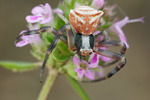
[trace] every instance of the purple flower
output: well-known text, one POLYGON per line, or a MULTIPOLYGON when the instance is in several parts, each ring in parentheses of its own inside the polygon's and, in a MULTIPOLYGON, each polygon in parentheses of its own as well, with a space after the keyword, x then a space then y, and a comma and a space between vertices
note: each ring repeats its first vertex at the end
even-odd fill
POLYGON ((53 11, 56 13, 60 13, 60 14, 64 15, 64 13, 61 9, 57 8, 53 11))
POLYGON ((127 40, 125 36, 123 30, 122 32, 122 27, 126 25, 127 23, 140 22, 144 23, 144 17, 136 19, 131 20, 130 21, 128 17, 125 17, 123 20, 119 21, 116 22, 112 24, 112 25, 109 29, 109 31, 115 33, 119 36, 120 40, 126 44, 127 48, 129 48, 129 46, 127 42, 127 40))
POLYGON ((84 60, 83 59, 80 63, 80 60, 75 56, 73 57, 73 61, 76 67, 75 70, 77 73, 77 75, 81 80, 85 74, 85 78, 86 77, 90 79, 93 80, 96 75, 99 75, 101 78, 102 74, 102 70, 100 70, 102 67, 103 66, 98 66, 99 60, 98 56, 96 55, 98 54, 94 54, 94 56, 90 64, 84 60), (95 71, 97 70, 93 70, 94 68, 98 68, 99 70, 95 71))
MULTIPOLYGON (((39 35, 37 34, 33 35, 31 35, 23 36, 21 39, 23 40, 19 42, 16 44, 16 47, 22 47, 29 44, 40 45, 41 43, 41 39, 39 35)), ((21 34, 27 31, 28 30, 24 30, 19 33, 21 34)), ((34 29, 37 29, 37 26, 35 26, 34 29)), ((31 30, 31 28, 28 29, 31 30)))
POLYGON ((104 4, 105 3, 104 0, 93 0, 92 5, 91 6, 96 9, 100 9, 104 4))
POLYGON ((90 70, 91 66, 89 66, 88 62, 87 62, 83 60, 80 62, 80 60, 74 56, 73 59, 73 61, 76 67, 75 70, 76 71, 79 78, 82 79, 84 75, 88 78, 93 80, 94 78, 94 73, 90 70))
POLYGON ((40 22, 40 24, 44 24, 49 22, 53 19, 52 10, 49 4, 47 3, 46 2, 45 6, 41 4, 40 6, 37 6, 32 9, 31 12, 33 15, 30 15, 26 16, 26 21, 29 23, 33 23, 40 22))

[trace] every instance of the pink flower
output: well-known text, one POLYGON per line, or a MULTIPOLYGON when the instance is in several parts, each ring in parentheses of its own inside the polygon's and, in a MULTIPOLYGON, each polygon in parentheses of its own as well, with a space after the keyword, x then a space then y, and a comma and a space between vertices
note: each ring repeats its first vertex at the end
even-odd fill
POLYGON ((40 24, 44 24, 49 22, 53 19, 52 10, 49 4, 47 3, 46 2, 45 6, 41 4, 40 6, 37 6, 32 9, 31 12, 33 15, 30 15, 26 16, 26 21, 29 23, 33 23, 40 22, 40 24))
POLYGON ((85 78, 86 77, 90 79, 93 80, 96 75, 99 75, 101 78, 102 74, 102 70, 99 70, 103 67, 102 66, 98 66, 99 60, 98 56, 96 55, 98 54, 94 54, 94 56, 90 64, 84 60, 83 59, 80 63, 80 60, 74 56, 73 59, 73 61, 76 67, 75 70, 76 71, 79 78, 82 79, 85 74, 85 78), (97 70, 92 70, 92 68, 96 68, 100 69, 96 71, 97 70))
MULTIPOLYGON (((16 44, 16 47, 22 47, 29 44, 40 45, 41 43, 41 39, 39 35, 37 34, 33 35, 31 35, 23 36, 21 39, 23 40, 19 42, 16 44)), ((28 30, 24 30, 19 33, 21 34, 27 31, 28 30)), ((37 29, 37 27, 33 28, 36 29, 37 29)), ((31 30, 31 28, 28 29, 31 30)))
POLYGON ((119 36, 120 40, 126 44, 127 48, 129 48, 129 46, 127 42, 127 40, 125 36, 123 30, 122 32, 122 27, 126 25, 127 23, 140 22, 144 23, 144 17, 136 19, 131 20, 130 21, 128 17, 125 17, 123 20, 119 21, 116 22, 112 24, 112 25, 109 29, 109 31, 115 33, 119 36))
POLYGON ((93 0, 92 5, 91 6, 96 9, 100 9, 104 4, 105 3, 104 0, 93 0))
POLYGON ((57 8, 53 11, 56 13, 60 13, 60 14, 64 15, 64 13, 61 9, 57 8))

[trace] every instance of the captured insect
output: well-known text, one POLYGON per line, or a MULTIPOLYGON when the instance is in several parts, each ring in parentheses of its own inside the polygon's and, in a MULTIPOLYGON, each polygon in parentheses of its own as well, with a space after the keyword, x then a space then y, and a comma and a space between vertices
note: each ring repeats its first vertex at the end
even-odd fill
POLYGON ((104 14, 103 11, 99 10, 99 11, 95 9, 88 6, 80 6, 72 10, 70 10, 69 18, 69 22, 63 15, 60 14, 56 14, 67 24, 65 25, 64 25, 58 30, 50 26, 46 26, 36 30, 27 31, 17 37, 15 43, 16 44, 21 37, 29 35, 40 34, 46 31, 53 33, 55 36, 52 42, 47 51, 41 70, 40 77, 40 82, 42 82, 42 77, 45 66, 49 56, 55 47, 59 39, 63 41, 66 45, 67 44, 70 50, 76 52, 81 61, 82 57, 92 56, 90 55, 94 52, 97 54, 101 55, 114 59, 114 61, 107 64, 112 64, 119 61, 119 64, 111 71, 103 77, 100 78, 92 81, 93 82, 104 80, 111 77, 112 76, 120 70, 126 64, 126 60, 124 56, 126 50, 126 46, 123 42, 119 41, 110 41, 108 35, 106 31, 103 31, 96 35, 94 36, 93 34, 95 30, 96 32, 97 27, 99 27, 101 20, 102 15, 104 14), (120 54, 107 50, 103 50, 98 47, 114 47, 116 46, 121 46, 122 48, 120 52, 120 54), (100 41, 95 41, 101 36, 105 37, 100 41), (62 34, 65 33, 66 33, 66 35, 62 34), (73 30, 74 28, 75 32, 73 30))

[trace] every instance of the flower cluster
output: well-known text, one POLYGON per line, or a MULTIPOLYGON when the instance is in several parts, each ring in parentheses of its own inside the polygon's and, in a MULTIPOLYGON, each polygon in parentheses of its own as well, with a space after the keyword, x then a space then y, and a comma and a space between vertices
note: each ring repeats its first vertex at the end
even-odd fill
MULTIPOLYGON (((54 13, 59 13, 66 17, 68 20, 70 8, 71 9, 73 9, 78 6, 83 5, 90 6, 98 10, 102 10, 105 13, 102 19, 102 23, 100 29, 95 31, 93 34, 95 35, 104 30, 108 31, 108 33, 117 35, 119 37, 120 41, 124 42, 126 45, 128 49, 129 47, 129 43, 128 45, 127 40, 123 31, 122 28, 124 26, 128 23, 137 22, 142 22, 143 24, 143 17, 138 19, 129 20, 129 17, 127 16, 126 15, 124 19, 120 20, 116 16, 115 9, 118 7, 115 5, 108 5, 108 3, 104 0, 87 0, 87 2, 83 2, 79 0, 75 1, 76 0, 65 0, 65 1, 59 4, 58 8, 54 9, 51 9, 51 7, 47 2, 45 5, 41 5, 34 7, 31 11, 32 15, 30 15, 26 16, 26 21, 27 21, 29 25, 28 26, 29 30, 33 30, 41 28, 41 27, 49 25, 57 29, 59 29, 65 23, 54 13)), ((67 66, 70 66, 68 67, 75 66, 71 69, 67 67, 59 67, 58 69, 64 70, 69 73, 70 69, 74 71, 72 72, 77 74, 69 74, 75 77, 77 77, 76 76, 81 79, 82 79, 84 75, 86 77, 92 80, 97 76, 97 75, 101 77, 103 76, 102 67, 103 69, 102 63, 106 63, 111 61, 111 59, 98 54, 92 53, 92 56, 89 57, 89 59, 81 60, 77 57, 76 57, 75 53, 74 53, 69 50, 67 45, 60 41, 57 44, 57 45, 52 54, 52 60, 49 61, 48 65, 49 64, 53 61, 55 61, 62 64, 63 65, 62 63, 71 62, 72 60, 73 64, 67 66)), ((50 33, 46 32, 45 34, 39 35, 23 36, 21 41, 16 44, 17 47, 21 47, 26 45, 28 44, 32 44, 33 49, 32 54, 37 58, 41 60, 45 59, 44 58, 44 53, 48 46, 52 41, 54 36, 50 33), (40 45, 43 43, 44 47, 40 45)), ((100 49, 104 49, 105 50, 109 48, 104 47, 100 47, 100 49)), ((103 36, 102 35, 99 39, 100 42, 103 38, 103 36)), ((21 34, 26 31, 21 31, 20 35, 21 34)))

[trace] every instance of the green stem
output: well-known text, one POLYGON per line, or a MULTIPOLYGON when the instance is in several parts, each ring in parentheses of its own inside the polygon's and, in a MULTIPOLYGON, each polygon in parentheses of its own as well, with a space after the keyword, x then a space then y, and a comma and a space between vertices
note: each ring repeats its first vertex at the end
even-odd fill
POLYGON ((48 95, 50 92, 55 81, 58 74, 58 72, 54 69, 50 69, 50 70, 47 77, 46 82, 45 82, 43 87, 41 91, 37 100, 46 100, 48 96, 48 95))
POLYGON ((90 99, 83 89, 76 80, 71 77, 72 76, 66 75, 73 87, 80 96, 81 96, 83 100, 90 100, 90 99))

